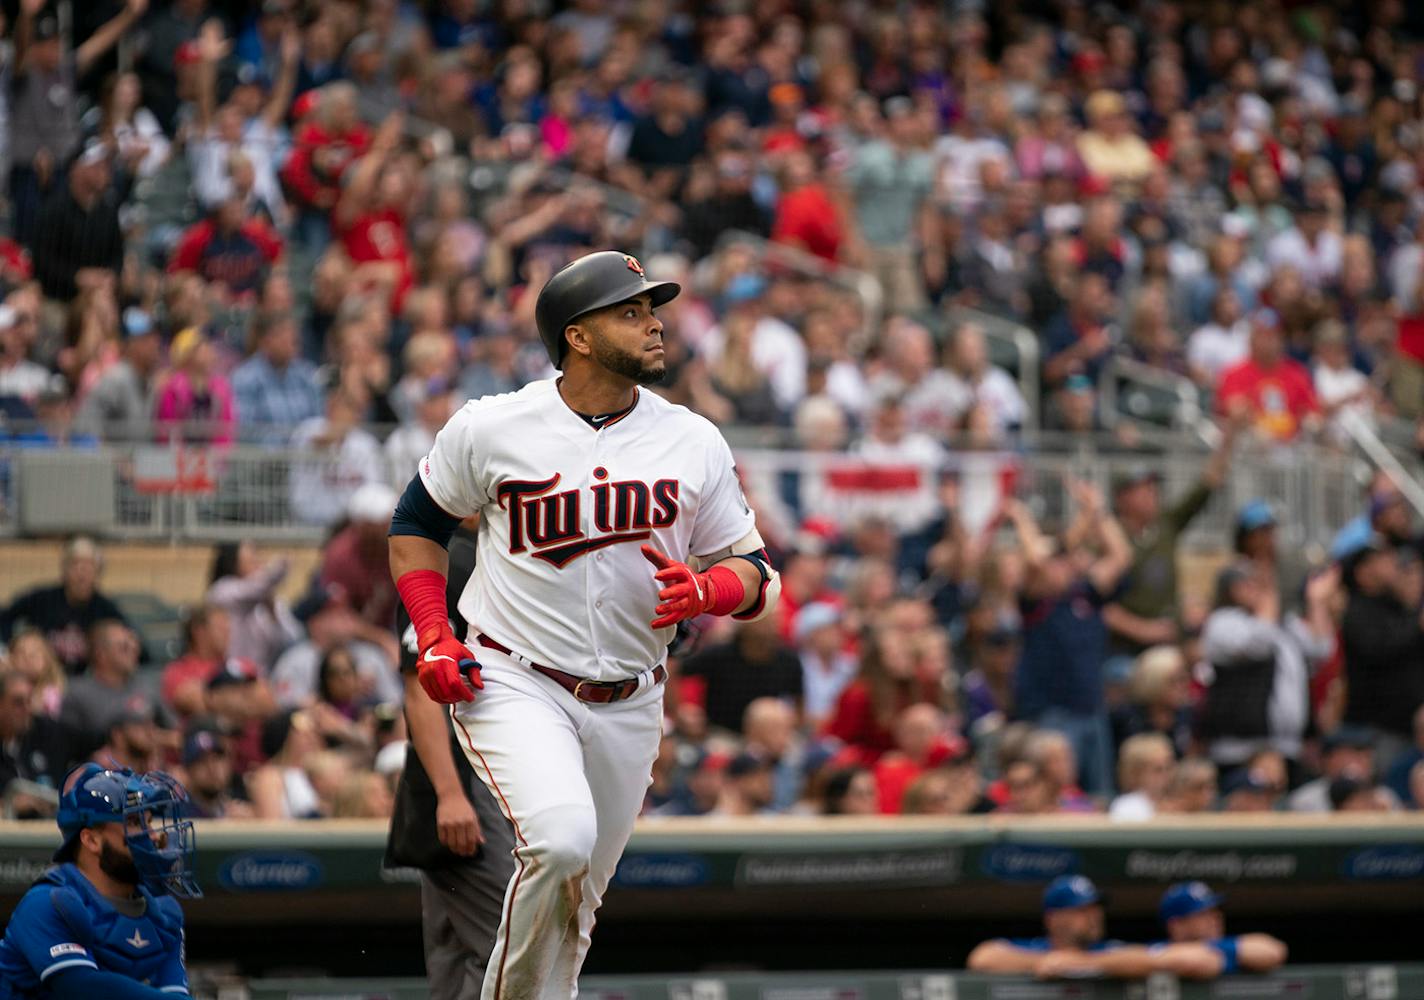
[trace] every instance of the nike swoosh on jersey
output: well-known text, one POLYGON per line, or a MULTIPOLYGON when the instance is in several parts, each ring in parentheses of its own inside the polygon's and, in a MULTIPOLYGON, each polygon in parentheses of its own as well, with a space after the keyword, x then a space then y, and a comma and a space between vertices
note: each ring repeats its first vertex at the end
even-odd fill
POLYGON ((583 538, 567 544, 554 546, 532 553, 532 557, 549 563, 557 568, 561 568, 580 556, 597 549, 625 542, 648 540, 651 536, 651 530, 639 531, 608 535, 592 538, 583 538))

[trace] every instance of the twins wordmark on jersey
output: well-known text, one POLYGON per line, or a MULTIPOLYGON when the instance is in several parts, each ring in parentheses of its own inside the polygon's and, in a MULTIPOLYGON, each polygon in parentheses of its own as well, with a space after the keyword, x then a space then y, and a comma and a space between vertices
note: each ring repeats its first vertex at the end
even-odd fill
POLYGON ((466 621, 527 658, 595 679, 617 681, 660 663, 674 630, 649 628, 659 588, 639 547, 646 542, 678 560, 721 552, 754 531, 754 518, 742 495, 728 447, 715 427, 703 418, 643 390, 631 411, 595 429, 567 407, 551 379, 512 393, 468 402, 442 430, 418 472, 432 499, 453 516, 482 514, 476 567, 459 605, 466 621))

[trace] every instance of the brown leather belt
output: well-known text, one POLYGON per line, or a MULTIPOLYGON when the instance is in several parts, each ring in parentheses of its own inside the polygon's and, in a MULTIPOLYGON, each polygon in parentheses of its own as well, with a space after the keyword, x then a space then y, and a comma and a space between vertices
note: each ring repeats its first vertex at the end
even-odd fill
MULTIPOLYGON (((580 701, 595 704, 605 704, 617 702, 632 696, 639 690, 640 684, 637 678, 620 681, 605 682, 583 678, 531 661, 481 632, 477 637, 478 644, 509 656, 556 682, 580 701)), ((663 683, 667 677, 666 667, 660 663, 651 672, 654 684, 663 683)))

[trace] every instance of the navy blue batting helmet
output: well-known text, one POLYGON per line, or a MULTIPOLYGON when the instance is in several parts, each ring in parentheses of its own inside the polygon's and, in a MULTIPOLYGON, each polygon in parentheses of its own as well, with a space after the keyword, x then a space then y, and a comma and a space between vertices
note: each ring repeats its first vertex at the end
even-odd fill
POLYGON ((647 280, 641 263, 634 256, 611 250, 587 254, 566 265, 552 276, 540 291, 535 308, 537 329, 552 363, 560 369, 568 346, 564 335, 567 327, 584 314, 648 294, 654 307, 665 304, 679 293, 680 285, 674 282, 647 280))
POLYGON ((65 781, 56 818, 64 840, 52 859, 58 862, 72 862, 81 830, 110 822, 122 825, 125 840, 143 884, 152 893, 194 898, 202 895, 192 873, 195 840, 192 821, 185 818, 188 796, 183 786, 163 772, 136 773, 126 768, 106 768, 96 763, 87 763, 71 771, 65 781))

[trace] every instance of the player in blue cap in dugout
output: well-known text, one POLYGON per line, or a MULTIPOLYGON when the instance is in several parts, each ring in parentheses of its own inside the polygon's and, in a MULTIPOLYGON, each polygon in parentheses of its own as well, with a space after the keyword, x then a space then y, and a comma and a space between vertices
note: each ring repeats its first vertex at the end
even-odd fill
POLYGON ((1222 904, 1225 898, 1200 881, 1173 884, 1165 892, 1159 905, 1159 914, 1167 934, 1168 942, 1153 949, 1161 961, 1180 975, 1207 978, 1238 972, 1268 972, 1280 967, 1287 960, 1288 948, 1282 941, 1268 934, 1254 933, 1226 936, 1222 904))

